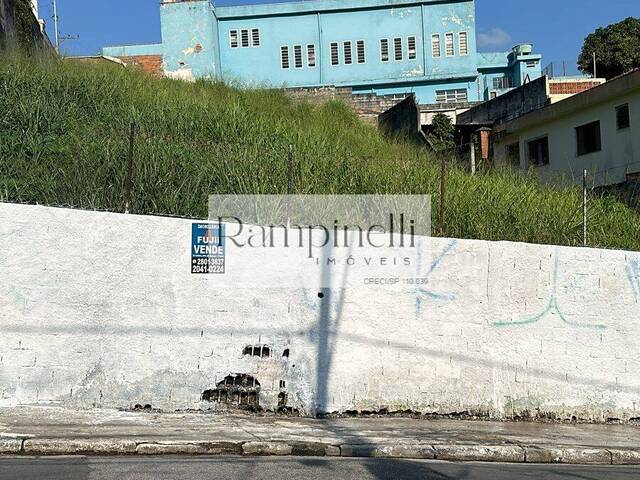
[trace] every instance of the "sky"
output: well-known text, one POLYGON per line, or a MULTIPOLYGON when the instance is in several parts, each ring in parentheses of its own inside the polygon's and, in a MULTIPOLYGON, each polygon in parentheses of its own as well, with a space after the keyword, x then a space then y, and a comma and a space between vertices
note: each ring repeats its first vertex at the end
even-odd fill
MULTIPOLYGON (((598 27, 619 21, 629 16, 640 17, 640 0, 476 0, 478 42, 480 51, 502 51, 510 49, 514 44, 530 42, 534 44, 535 51, 542 54, 544 66, 553 61, 559 65, 566 61, 568 75, 576 72, 575 64, 584 38, 598 27)), ((69 55, 93 55, 98 53, 103 46, 152 43, 160 43, 159 0, 57 0, 61 36, 80 36, 76 39, 63 40, 61 51, 69 55)), ((46 20, 49 36, 53 39, 52 0, 40 0, 40 16, 46 20)), ((270 3, 274 0, 216 0, 216 5, 230 5, 256 3, 270 3)))

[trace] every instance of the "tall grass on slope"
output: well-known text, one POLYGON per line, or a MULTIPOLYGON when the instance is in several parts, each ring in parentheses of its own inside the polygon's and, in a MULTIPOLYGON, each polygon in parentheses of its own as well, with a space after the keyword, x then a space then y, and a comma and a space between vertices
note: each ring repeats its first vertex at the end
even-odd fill
MULTIPOLYGON (((386 140, 375 129, 361 123, 344 104, 332 102, 319 106, 293 101, 279 91, 233 89, 222 84, 202 81, 193 84, 149 77, 128 69, 107 65, 102 66, 5 58, 0 59, 0 198, 9 201, 120 211, 124 208, 123 187, 127 158, 129 124, 137 123, 136 158, 132 212, 205 217, 209 193, 287 193, 287 151, 290 143, 294 148, 294 193, 351 194, 357 193, 432 194, 434 201, 433 225, 438 225, 439 162, 423 149, 402 140, 386 140)), ((577 245, 581 243, 581 194, 576 188, 542 187, 534 180, 512 172, 498 171, 471 176, 453 164, 447 171, 446 215, 447 235, 453 237, 577 245)), ((640 250, 640 217, 610 198, 595 199, 590 206, 590 240, 593 245, 640 250)))

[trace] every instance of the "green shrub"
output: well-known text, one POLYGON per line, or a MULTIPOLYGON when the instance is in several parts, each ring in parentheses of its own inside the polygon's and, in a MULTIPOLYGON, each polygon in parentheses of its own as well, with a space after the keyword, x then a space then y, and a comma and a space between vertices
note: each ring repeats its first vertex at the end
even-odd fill
MULTIPOLYGON (((302 194, 404 193, 433 195, 433 225, 438 226, 439 158, 408 142, 386 139, 373 128, 361 123, 348 107, 335 101, 318 106, 291 100, 279 90, 242 90, 203 80, 190 84, 167 79, 158 79, 114 65, 91 65, 6 58, 0 60, 0 197, 6 201, 75 206, 79 208, 124 211, 123 183, 127 165, 129 124, 137 123, 132 212, 207 217, 207 195, 214 193, 287 193, 287 153, 290 143, 294 148, 294 192, 302 194)), ((511 171, 484 172, 473 177, 452 163, 447 169, 446 213, 447 235, 454 237, 581 245, 581 192, 573 187, 543 187, 535 180, 511 171)), ((633 212, 610 198, 594 199, 590 205, 590 239, 592 245, 640 250, 640 218, 633 212)))

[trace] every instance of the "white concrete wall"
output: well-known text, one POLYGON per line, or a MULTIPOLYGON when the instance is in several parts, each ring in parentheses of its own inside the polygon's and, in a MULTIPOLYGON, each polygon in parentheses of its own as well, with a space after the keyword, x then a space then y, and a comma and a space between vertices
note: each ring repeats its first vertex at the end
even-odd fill
POLYGON ((506 157, 506 146, 519 141, 521 168, 525 170, 529 169, 528 156, 528 141, 547 136, 549 140, 550 163, 546 166, 533 167, 543 181, 556 181, 561 178, 576 183, 582 183, 582 170, 587 169, 590 173, 590 184, 594 183, 594 176, 596 186, 609 185, 624 182, 627 174, 640 172, 640 92, 634 92, 623 97, 600 104, 573 114, 550 121, 535 127, 520 131, 501 140, 494 146, 495 161, 499 164, 508 164, 506 157), (582 156, 577 156, 577 149, 575 128, 596 121, 601 121, 602 151, 582 156), (618 131, 616 124, 616 106, 629 103, 631 128, 618 131))
POLYGON ((445 413, 467 411, 503 418, 529 411, 532 415, 601 419, 638 417, 640 405, 640 253, 445 239, 422 239, 423 265, 418 266, 430 280, 422 290, 331 290, 320 300, 312 278, 304 289, 212 290, 206 277, 189 275, 190 222, 185 220, 0 204, 0 406, 53 402, 66 405, 124 407, 148 403, 163 409, 210 408, 200 394, 231 373, 252 373, 263 386, 259 401, 266 408, 275 408, 280 380, 285 380, 291 406, 306 412, 387 409, 445 413), (276 355, 267 359, 242 357, 244 345, 269 344, 276 355), (280 356, 286 347, 291 350, 288 360, 280 356))

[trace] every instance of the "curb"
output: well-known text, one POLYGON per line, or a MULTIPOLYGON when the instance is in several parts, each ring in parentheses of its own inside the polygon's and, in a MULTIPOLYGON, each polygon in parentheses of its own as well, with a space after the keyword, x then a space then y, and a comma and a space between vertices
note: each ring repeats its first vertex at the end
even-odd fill
POLYGON ((389 458, 437 460, 457 462, 480 462, 599 465, 640 465, 640 449, 611 449, 587 447, 499 445, 441 444, 414 443, 400 444, 346 444, 336 445, 314 442, 297 441, 293 442, 281 441, 210 442, 204 441, 137 441, 125 438, 120 439, 60 438, 31 438, 27 439, 0 439, 0 455, 54 456, 65 455, 109 456, 120 455, 144 455, 275 456, 389 458))

